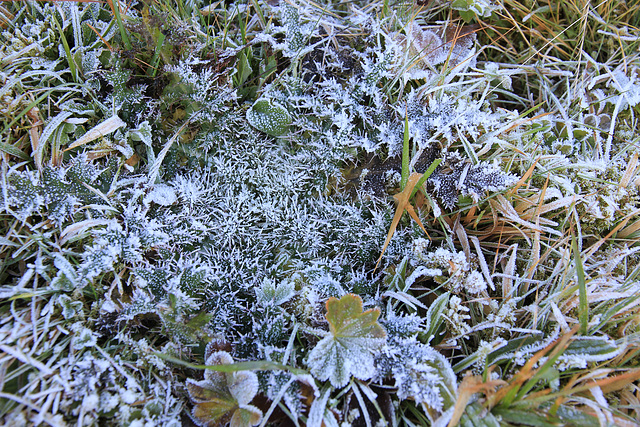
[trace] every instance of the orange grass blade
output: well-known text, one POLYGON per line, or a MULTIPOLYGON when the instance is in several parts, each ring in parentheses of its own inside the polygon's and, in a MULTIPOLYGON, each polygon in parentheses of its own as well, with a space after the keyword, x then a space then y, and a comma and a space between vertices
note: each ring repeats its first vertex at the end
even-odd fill
POLYGON ((491 380, 484 382, 481 376, 466 376, 463 379, 458 389, 458 397, 455 404, 453 415, 447 427, 453 427, 457 425, 461 418, 471 397, 477 393, 482 392, 486 395, 490 395, 494 393, 496 387, 508 384, 503 380, 491 380))
POLYGON ((422 223, 409 201, 410 197, 415 186, 422 176, 422 174, 417 173, 413 173, 408 179, 405 189, 400 193, 393 196, 397 203, 396 211, 391 224, 390 228, 383 246, 381 254, 378 260, 374 271, 377 270, 383 255, 394 233, 405 210, 406 210, 428 236, 428 234, 422 223))

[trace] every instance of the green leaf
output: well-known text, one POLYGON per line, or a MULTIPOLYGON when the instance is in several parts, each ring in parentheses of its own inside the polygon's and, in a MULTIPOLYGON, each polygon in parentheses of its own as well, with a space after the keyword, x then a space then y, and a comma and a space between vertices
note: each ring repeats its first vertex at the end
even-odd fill
POLYGON ((190 363, 163 353, 156 352, 153 354, 164 360, 193 369, 197 369, 208 370, 218 372, 235 372, 247 370, 267 370, 287 371, 297 375, 308 375, 307 371, 282 364, 277 362, 265 360, 263 361, 251 361, 217 365, 199 365, 190 363))
POLYGON ((266 99, 258 99, 247 112, 246 116, 249 124, 258 130, 273 136, 278 137, 288 133, 290 125, 292 121, 290 114, 282 105, 272 100, 266 99))
POLYGON ((487 427, 498 427, 501 425, 497 418, 490 412, 487 412, 478 402, 474 402, 466 407, 465 412, 462 416, 460 422, 460 426, 487 427))
POLYGON ((132 129, 134 130, 129 131, 129 135, 133 141, 139 141, 143 142, 146 146, 151 147, 153 143, 152 138, 152 130, 149 122, 145 120, 145 121, 140 124, 137 129, 132 129))
POLYGON ((362 300, 359 296, 352 294, 348 294, 339 299, 331 297, 326 303, 327 309, 327 313, 326 317, 330 325, 330 332, 334 337, 351 338, 366 337, 383 338, 387 335, 377 321, 380 314, 380 310, 376 308, 363 312, 362 300))
POLYGON ((386 333, 377 321, 380 314, 380 309, 371 309, 363 312, 362 300, 358 295, 348 294, 339 299, 331 298, 327 301, 327 311, 326 318, 329 323, 330 333, 319 342, 309 355, 307 362, 312 374, 322 381, 329 380, 334 387, 342 387, 347 384, 351 376, 364 380, 370 379, 375 371, 373 354, 385 344, 386 333))
POLYGON ((236 80, 236 86, 240 86, 246 82, 251 75, 253 70, 252 70, 249 59, 245 51, 241 51, 236 58, 238 58, 237 65, 238 73, 234 76, 234 80, 236 80))
POLYGON ((12 156, 14 156, 20 158, 24 160, 28 160, 31 158, 25 152, 14 146, 10 144, 8 144, 2 141, 0 141, 0 151, 1 151, 12 156))
POLYGON ((540 427, 552 427, 558 425, 558 420, 555 420, 546 416, 540 415, 531 410, 527 411, 517 410, 510 408, 502 409, 504 408, 496 408, 492 411, 494 415, 499 415, 503 420, 513 424, 540 427))

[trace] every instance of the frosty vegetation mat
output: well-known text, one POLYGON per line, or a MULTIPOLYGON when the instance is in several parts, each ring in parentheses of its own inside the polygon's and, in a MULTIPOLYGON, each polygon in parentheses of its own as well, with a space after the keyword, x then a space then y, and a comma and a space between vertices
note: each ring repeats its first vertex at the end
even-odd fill
POLYGON ((601 3, 473 0, 421 4, 378 2, 329 3, 256 1, 247 2, 105 3, 27 1, 1 5, 0 146, 2 153, 0 267, 0 416, 6 425, 322 425, 633 425, 640 415, 638 240, 640 236, 639 114, 640 110, 639 1, 601 3))

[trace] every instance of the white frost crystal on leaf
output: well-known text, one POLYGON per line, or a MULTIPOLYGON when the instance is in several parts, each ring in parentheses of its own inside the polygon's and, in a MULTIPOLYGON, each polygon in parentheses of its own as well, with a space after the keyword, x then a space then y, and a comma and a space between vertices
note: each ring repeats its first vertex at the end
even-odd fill
POLYGON ((246 116, 250 125, 259 130, 273 136, 281 136, 287 133, 292 120, 290 115, 286 108, 279 103, 275 101, 267 99, 258 99, 247 112, 246 116))
POLYGON ((169 206, 173 204, 177 201, 177 197, 174 189, 167 185, 159 184, 154 186, 152 190, 146 195, 144 199, 144 203, 147 204, 153 202, 163 206, 169 206))
POLYGON ((317 378, 323 381, 329 380, 334 387, 342 387, 346 385, 352 375, 356 378, 363 380, 370 379, 375 373, 374 354, 381 349, 385 342, 385 333, 381 326, 376 322, 380 313, 378 309, 362 312, 362 300, 357 295, 347 294, 339 300, 335 298, 330 298, 327 303, 327 319, 330 324, 330 333, 321 340, 310 353, 307 362, 312 374, 317 378))
POLYGON ((277 285, 272 279, 265 278, 261 286, 256 289, 256 296, 259 303, 266 306, 267 305, 272 304, 276 306, 283 304, 290 300, 295 294, 295 282, 288 280, 284 281, 277 285))
MULTIPOLYGON (((259 386, 257 375, 249 371, 223 372, 207 370, 202 381, 187 379, 187 388, 190 396, 195 405, 192 412, 193 417, 201 426, 227 423, 231 426, 238 427, 247 427, 257 425, 260 421, 263 414, 258 408, 249 404, 258 392, 259 386)), ((229 353, 222 351, 212 353, 205 361, 209 366, 234 364, 234 360, 229 353)))
POLYGON ((425 252, 426 245, 419 239, 413 243, 412 253, 414 257, 413 264, 417 265, 416 270, 412 276, 420 275, 423 276, 432 276, 437 282, 445 284, 453 293, 467 292, 470 294, 476 295, 486 290, 487 284, 482 274, 476 270, 476 262, 473 258, 470 262, 463 251, 453 252, 445 248, 438 248, 432 252, 425 252))
POLYGON ((413 328, 399 328, 392 326, 401 323, 411 324, 415 320, 410 316, 402 318, 391 317, 387 323, 390 336, 387 344, 376 357, 376 381, 384 381, 389 375, 394 379, 398 397, 402 399, 410 399, 440 413, 445 411, 454 404, 457 391, 457 381, 451 365, 444 357, 431 347, 416 340, 418 324, 413 328))

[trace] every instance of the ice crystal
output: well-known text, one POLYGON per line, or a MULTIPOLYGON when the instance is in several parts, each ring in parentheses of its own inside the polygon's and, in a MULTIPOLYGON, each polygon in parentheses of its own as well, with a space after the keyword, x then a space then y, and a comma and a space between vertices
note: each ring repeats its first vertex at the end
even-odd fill
MULTIPOLYGON (((490 364, 506 377, 557 338, 568 327, 557 313, 574 310, 578 301, 552 289, 571 255, 561 247, 546 252, 536 275, 558 260, 550 281, 516 277, 516 251, 504 269, 505 282, 515 282, 507 299, 496 299, 484 256, 502 256, 482 245, 496 237, 482 229, 488 218, 485 197, 517 182, 501 169, 532 176, 508 197, 496 196, 489 207, 499 220, 508 207, 512 222, 540 225, 536 242, 562 230, 556 213, 572 204, 583 236, 614 236, 632 238, 638 202, 637 154, 632 150, 640 89, 632 60, 621 69, 594 63, 571 89, 579 95, 558 99, 552 113, 540 110, 535 118, 495 106, 522 105, 516 97, 504 103, 504 90, 523 90, 520 77, 530 69, 488 62, 476 69, 476 40, 473 27, 404 22, 404 14, 371 13, 379 6, 349 5, 349 16, 305 3, 258 2, 262 13, 245 21, 248 6, 217 3, 201 10, 203 16, 227 9, 243 30, 218 33, 218 26, 185 31, 179 47, 156 42, 155 36, 177 37, 135 8, 128 10, 127 32, 139 36, 126 51, 110 12, 97 3, 11 5, 19 11, 3 31, 0 112, 12 120, 10 141, 1 143, 7 165, 2 176, 1 212, 8 231, 0 243, 9 250, 3 275, 10 281, 0 292, 11 312, 0 327, 4 368, 18 364, 19 399, 10 400, 4 423, 178 425, 185 405, 199 423, 256 424, 269 404, 313 425, 358 422, 374 424, 365 414, 371 400, 386 416, 415 402, 430 418, 453 413, 457 384, 452 368, 439 350, 443 342, 460 365, 482 375, 490 364), (443 210, 473 210, 458 216, 477 252, 450 234, 446 212, 432 245, 418 228, 401 221, 384 255, 386 266, 379 275, 372 273, 394 214, 386 196, 399 192, 405 136, 410 147, 409 171, 421 173, 438 158, 442 161, 424 185, 426 216, 443 217, 443 210), (206 371, 204 380, 184 380, 184 371, 161 355, 207 364, 233 364, 234 360, 286 364, 286 370, 226 373, 206 371), (50 101, 33 108, 23 91, 30 87, 47 88, 50 101), (543 323, 549 319, 561 328, 521 329, 522 312, 543 323), (382 388, 356 381, 341 394, 333 391, 353 379, 378 381, 382 388), (144 73, 144 55, 165 66, 144 73), (535 306, 525 288, 529 280, 536 285, 535 306), (501 163, 505 150, 512 150, 515 161, 501 163), (533 200, 537 189, 545 185, 544 200, 533 200), (34 333, 24 325, 37 313, 34 333), (312 375, 294 374, 303 365, 312 375)), ((634 295, 636 284, 620 291, 635 252, 630 249, 606 258, 590 253, 589 275, 602 274, 604 279, 589 278, 589 302, 596 302, 589 325, 595 336, 573 339, 554 364, 554 370, 580 369, 612 360, 627 347, 603 334, 614 302, 634 295)), ((465 0, 450 5, 464 17, 490 17, 496 2, 465 0)), ((551 72, 541 66, 544 84, 573 76, 562 63, 551 72)))
POLYGON ((476 295, 486 290, 487 284, 482 274, 476 270, 476 260, 468 260, 464 252, 452 252, 444 248, 439 248, 432 252, 424 252, 423 248, 424 244, 420 240, 412 246, 414 246, 413 253, 415 257, 413 263, 416 267, 414 271, 407 279, 411 283, 421 276, 433 277, 437 282, 442 283, 454 293, 467 292, 471 294, 476 295))
POLYGON ((390 44, 395 46, 395 60, 402 73, 403 79, 425 79, 429 81, 437 77, 444 75, 435 70, 436 66, 446 62, 449 69, 444 72, 446 82, 448 82, 460 72, 470 66, 475 66, 475 50, 474 45, 476 37, 474 33, 462 34, 463 29, 459 29, 456 33, 447 35, 447 29, 440 27, 423 28, 415 21, 410 21, 404 28, 404 34, 395 33, 391 35, 393 43, 390 44), (448 35, 452 40, 446 40, 448 35))
POLYGON ((457 384, 452 368, 445 358, 432 348, 417 341, 416 319, 412 316, 400 318, 391 318, 386 324, 390 326, 389 333, 390 338, 386 345, 376 357, 376 379, 381 380, 389 375, 394 379, 398 396, 402 399, 411 399, 438 412, 444 412, 455 400, 457 384), (405 324, 399 329, 393 326, 397 324, 405 324))
POLYGON ((454 295, 449 300, 449 309, 444 312, 443 315, 444 319, 449 323, 452 330, 456 335, 465 336, 470 332, 471 328, 468 322, 472 317, 468 314, 470 310, 469 307, 462 305, 462 300, 458 297, 454 295))
POLYGON ((79 156, 74 159, 64 168, 46 167, 41 176, 29 171, 20 172, 16 171, 8 176, 6 205, 10 208, 16 208, 19 217, 26 218, 37 213, 42 214, 46 213, 51 220, 60 225, 70 220, 83 205, 91 205, 93 214, 102 216, 101 207, 104 202, 95 192, 91 190, 92 186, 101 191, 107 191, 115 164, 110 162, 105 169, 100 170, 90 163, 85 156, 79 156))

